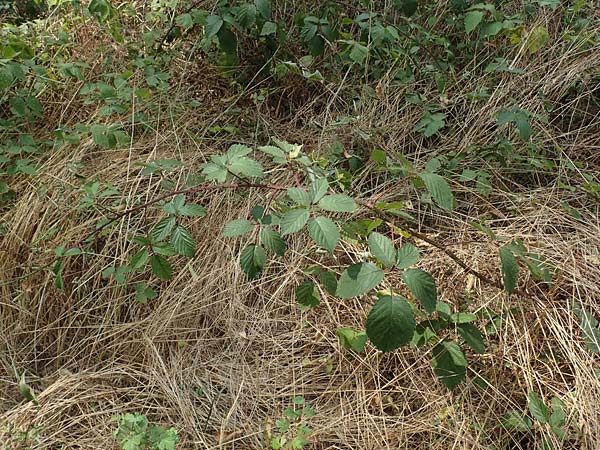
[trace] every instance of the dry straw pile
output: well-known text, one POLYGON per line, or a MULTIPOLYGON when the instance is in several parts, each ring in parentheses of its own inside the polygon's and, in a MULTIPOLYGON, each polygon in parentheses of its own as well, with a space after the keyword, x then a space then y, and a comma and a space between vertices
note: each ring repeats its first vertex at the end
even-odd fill
MULTIPOLYGON (((585 52, 560 40, 560 30, 551 16, 538 18, 550 30, 549 44, 535 56, 516 46, 510 64, 526 71, 522 77, 505 74, 483 109, 467 101, 467 94, 486 81, 458 74, 446 91, 447 114, 454 133, 444 134, 433 144, 414 132, 421 110, 405 101, 405 89, 382 77, 374 95, 351 96, 354 88, 346 82, 317 91, 296 80, 281 88, 283 99, 297 93, 297 110, 282 118, 275 101, 270 107, 254 107, 250 94, 239 100, 233 87, 205 62, 176 61, 181 76, 172 93, 174 99, 198 94, 205 105, 194 114, 172 121, 166 103, 151 132, 146 132, 127 147, 103 151, 91 142, 49 156, 38 176, 22 180, 16 205, 1 212, 0 266, 0 449, 116 449, 113 415, 141 412, 153 423, 177 428, 182 449, 265 449, 265 438, 294 396, 303 395, 317 413, 309 424, 314 431, 308 449, 537 449, 543 427, 528 433, 503 429, 500 419, 511 409, 526 411, 528 391, 563 398, 568 422, 582 434, 570 443, 553 436, 556 448, 597 449, 600 436, 598 358, 585 347, 573 303, 600 317, 600 227, 597 198, 560 188, 558 181, 571 161, 583 162, 587 174, 600 174, 600 44, 585 52), (485 306, 504 313, 484 355, 470 365, 490 382, 485 388, 468 381, 451 393, 435 379, 429 355, 411 347, 385 355, 368 345, 365 353, 352 356, 339 345, 335 330, 342 326, 362 327, 371 299, 340 300, 326 297, 318 308, 303 313, 294 300, 294 288, 302 278, 312 241, 296 238, 285 258, 271 263, 261 278, 250 283, 236 262, 241 244, 219 235, 225 221, 246 216, 261 194, 221 193, 202 199, 209 216, 194 220, 191 229, 199 244, 196 257, 178 264, 173 281, 162 284, 159 298, 141 306, 128 291, 101 275, 106 266, 127 262, 133 250, 128 238, 152 222, 157 213, 124 217, 109 236, 95 241, 90 253, 71 261, 65 272, 65 292, 55 289, 51 267, 54 248, 64 242, 77 243, 92 230, 99 216, 80 212, 81 184, 70 169, 72 161, 83 161, 82 176, 111 184, 125 196, 124 206, 159 196, 160 179, 143 176, 133 162, 175 158, 185 162, 180 178, 232 143, 227 136, 215 137, 206 131, 212 124, 254 119, 261 131, 243 138, 248 145, 263 144, 271 135, 321 151, 336 136, 351 148, 356 128, 373 135, 372 147, 403 155, 420 167, 433 157, 491 143, 496 113, 507 97, 519 98, 521 107, 545 115, 545 101, 556 105, 538 138, 540 144, 555 148, 556 173, 494 173, 494 191, 488 199, 458 183, 452 186, 461 206, 456 212, 420 214, 421 232, 445 244, 470 266, 494 279, 499 279, 498 245, 468 224, 493 213, 488 224, 498 236, 521 239, 557 270, 550 288, 523 277, 520 285, 528 297, 510 296, 471 277, 439 250, 424 244, 421 265, 436 277, 441 298, 452 304, 469 295, 475 309, 485 306), (15 373, 24 371, 40 405, 22 401, 15 373), (578 208, 583 217, 578 221, 563 210, 565 201, 578 208), (335 126, 337 118, 350 115, 359 119, 350 127, 335 126), (233 120, 222 111, 240 106, 241 114, 233 120), (568 89, 577 83, 577 96, 568 89), (21 437, 28 430, 28 444, 21 437)), ((409 184, 365 170, 355 184, 363 198, 398 199, 402 194, 418 201, 409 184)), ((69 100, 75 91, 64 91, 45 101, 55 107, 47 120, 77 121, 86 107, 69 100)), ((90 23, 77 31, 81 45, 76 56, 93 62, 100 39, 90 23)), ((346 262, 357 260, 364 249, 347 244, 337 258, 346 262)), ((587 180, 570 169, 571 185, 581 187, 587 180)))

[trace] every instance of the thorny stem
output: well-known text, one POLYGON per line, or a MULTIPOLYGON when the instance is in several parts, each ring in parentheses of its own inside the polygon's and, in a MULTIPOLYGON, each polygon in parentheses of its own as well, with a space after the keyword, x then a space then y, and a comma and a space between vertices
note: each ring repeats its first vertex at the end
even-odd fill
MULTIPOLYGON (((122 218, 146 209, 154 204, 181 194, 186 195, 192 195, 201 192, 209 192, 223 189, 254 188, 276 191, 285 191, 289 188, 285 186, 250 182, 240 177, 238 183, 226 183, 217 185, 210 183, 204 183, 194 187, 170 191, 160 196, 117 214, 110 219, 84 238, 82 243, 95 236, 108 226, 122 218)), ((416 230, 408 223, 404 222, 404 226, 414 237, 435 247, 442 251, 452 260, 466 272, 473 275, 486 284, 495 287, 500 290, 504 290, 503 283, 492 279, 471 267, 445 246, 436 240, 425 235, 416 230)), ((382 219, 393 222, 397 217, 390 217, 390 215, 379 209, 370 202, 358 199, 354 199, 357 203, 365 207, 382 219)), ((521 296, 528 297, 530 296, 522 290, 515 290, 515 293, 521 296)))
POLYGON ((287 187, 277 185, 247 182, 245 179, 238 183, 226 183, 217 185, 210 183, 204 183, 194 187, 185 189, 173 190, 153 199, 117 214, 96 229, 80 242, 84 242, 100 233, 105 228, 122 218, 146 209, 151 206, 159 202, 173 197, 177 195, 192 195, 201 192, 209 192, 222 189, 237 189, 242 187, 255 188, 279 191, 286 191, 287 187))

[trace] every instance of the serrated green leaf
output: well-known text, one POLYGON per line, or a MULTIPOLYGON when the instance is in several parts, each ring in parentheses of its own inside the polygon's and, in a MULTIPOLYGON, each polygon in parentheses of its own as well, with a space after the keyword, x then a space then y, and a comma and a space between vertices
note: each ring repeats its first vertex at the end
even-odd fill
POLYGON ((269 228, 263 228, 260 235, 262 244, 271 252, 279 256, 283 256, 287 248, 287 245, 285 241, 278 232, 269 228))
POLYGON ((445 340, 435 346, 432 350, 432 364, 435 373, 438 378, 444 385, 450 389, 454 389, 465 378, 467 362, 466 358, 459 345, 453 341, 445 340))
POLYGON ((132 270, 136 270, 140 269, 146 265, 149 259, 149 253, 148 249, 144 249, 139 252, 135 254, 131 257, 130 262, 129 264, 132 270))
POLYGON ((222 234, 226 237, 235 237, 244 235, 250 232, 254 229, 254 225, 251 221, 244 219, 237 219, 227 223, 224 227, 222 234))
POLYGON ((271 17, 271 4, 270 0, 255 0, 255 2, 256 8, 260 15, 265 19, 270 19, 271 17))
POLYGON ((173 215, 165 218, 158 222, 152 230, 150 234, 151 237, 154 242, 162 241, 168 236, 169 236, 172 230, 176 223, 176 219, 173 215))
POLYGON ((369 313, 366 323, 366 331, 369 338, 378 349, 384 351, 391 351, 409 343, 411 340, 415 331, 416 324, 412 308, 405 298, 398 296, 384 296, 377 301, 369 313))
POLYGON ((205 208, 200 205, 194 204, 186 204, 179 209, 179 214, 190 217, 202 217, 206 216, 207 212, 206 212, 205 208))
POLYGON ((413 294, 420 302, 424 309, 430 314, 436 310, 437 298, 437 291, 434 278, 426 272, 420 269, 407 269, 402 273, 402 278, 413 294))
POLYGON ((350 197, 344 194, 333 194, 324 196, 318 203, 318 206, 322 209, 327 211, 336 212, 352 212, 356 209, 356 204, 354 200, 350 197))
POLYGON ((443 208, 448 210, 452 210, 454 206, 454 197, 448 184, 442 176, 431 173, 421 173, 419 176, 423 181, 427 189, 437 204, 443 208))
POLYGON ((287 158, 285 152, 281 149, 277 147, 273 146, 262 146, 257 149, 273 157, 273 162, 280 164, 287 162, 287 158))
POLYGON ((517 261, 513 253, 506 247, 502 247, 499 252, 501 260, 502 272, 503 281, 505 289, 508 294, 512 294, 516 288, 518 280, 519 272, 519 266, 517 261))
POLYGON ((192 235, 188 230, 181 226, 176 226, 171 235, 171 243, 179 255, 190 257, 195 256, 196 250, 196 243, 192 235))
POLYGON ((352 298, 364 294, 377 286, 384 279, 384 271, 372 263, 359 263, 351 266, 344 271, 339 280, 336 295, 341 298, 352 298))
POLYGON ((296 290, 296 298, 299 303, 304 306, 311 307, 317 306, 320 302, 320 296, 318 292, 315 288, 315 284, 311 281, 305 281, 298 286, 296 290))
POLYGON ((340 239, 340 233, 336 224, 329 218, 323 216, 319 216, 312 219, 308 222, 308 228, 310 237, 320 246, 331 252, 332 254, 340 239))
POLYGON ((457 324, 463 324, 472 322, 476 321, 478 317, 477 315, 473 313, 463 312, 459 312, 451 315, 449 320, 454 323, 457 324))
POLYGON ((368 338, 365 332, 359 331, 352 328, 346 328, 339 328, 336 333, 343 347, 348 350, 353 350, 358 353, 364 352, 364 348, 368 338))
POLYGON ((332 295, 336 295, 337 287, 337 279, 334 273, 329 271, 324 271, 319 274, 319 278, 320 282, 327 292, 332 295))
POLYGON ((309 206, 311 202, 310 194, 305 190, 297 187, 287 188, 287 194, 290 199, 299 205, 305 206, 309 206))
POLYGON ((528 407, 530 412, 535 419, 541 424, 545 424, 548 420, 550 416, 548 408, 543 401, 539 395, 534 391, 530 391, 528 395, 528 407))
POLYGON ((283 236, 297 232, 301 230, 306 224, 309 218, 310 214, 308 210, 304 208, 300 208, 287 211, 281 218, 280 223, 281 235, 283 236))
POLYGON ((228 165, 228 169, 233 173, 237 175, 241 175, 252 178, 263 178, 264 176, 263 168, 259 162, 253 159, 246 157, 239 157, 241 158, 236 158, 228 165))
POLYGON ((277 25, 274 23, 269 21, 264 23, 261 29, 260 36, 268 36, 276 33, 277 31, 277 25))
POLYGON ((223 24, 223 20, 220 16, 216 15, 211 15, 207 17, 206 22, 204 33, 205 33, 205 38, 208 39, 212 37, 217 35, 223 24))
POLYGON ((152 245, 152 248, 153 252, 164 256, 172 256, 178 253, 170 242, 160 242, 162 243, 157 243, 152 245))
POLYGON ((154 254, 151 258, 151 266, 153 274, 160 279, 165 280, 170 280, 172 277, 172 268, 168 261, 164 258, 158 254, 154 254))
POLYGON ((420 253, 419 249, 410 243, 406 243, 398 250, 397 255, 397 261, 396 266, 400 269, 405 269, 415 264, 419 261, 420 257, 420 253))
POLYGON ((247 274, 250 279, 256 278, 261 273, 265 266, 267 258, 263 248, 254 244, 250 244, 244 248, 240 256, 240 265, 243 271, 247 274))
POLYGON ((466 33, 471 33, 481 22, 484 16, 484 12, 476 10, 474 11, 470 11, 466 14, 464 19, 465 29, 466 33))
POLYGON ((485 353, 485 343, 482 335, 480 331, 477 327, 470 323, 465 323, 458 325, 458 331, 461 336, 465 341, 476 353, 481 354, 485 353))
POLYGON ((513 430, 522 432, 526 432, 530 430, 534 426, 530 418, 520 412, 515 410, 510 410, 502 419, 502 424, 505 429, 509 430, 513 430))
POLYGON ((596 353, 600 353, 600 331, 598 327, 598 322, 592 314, 580 305, 575 305, 574 311, 580 320, 580 326, 582 330, 584 341, 589 350, 596 353))
POLYGON ((309 192, 312 203, 316 203, 320 201, 327 192, 329 188, 329 184, 326 178, 318 178, 311 183, 309 187, 309 192))
POLYGON ((396 252, 391 240, 382 234, 373 231, 369 236, 368 241, 369 250, 376 259, 387 267, 390 267, 394 265, 396 261, 396 252))

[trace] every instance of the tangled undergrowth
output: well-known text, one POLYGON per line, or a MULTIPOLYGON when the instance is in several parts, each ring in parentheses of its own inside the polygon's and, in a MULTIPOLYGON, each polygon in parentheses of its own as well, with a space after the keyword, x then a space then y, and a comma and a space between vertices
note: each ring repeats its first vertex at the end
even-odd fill
POLYGON ((111 448, 518 449, 595 449, 600 438, 599 400, 600 224, 598 217, 600 155, 600 13, 590 1, 502 1, 474 4, 466 1, 302 2, 70 1, 35 2, 38 19, 4 8, 0 58, 0 449, 111 448))

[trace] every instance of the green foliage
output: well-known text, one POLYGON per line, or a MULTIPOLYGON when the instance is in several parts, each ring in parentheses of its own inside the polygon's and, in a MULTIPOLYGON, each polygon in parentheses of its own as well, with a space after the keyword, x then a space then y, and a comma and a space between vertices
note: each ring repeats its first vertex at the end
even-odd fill
POLYGON ((299 396, 292 399, 293 406, 289 407, 284 410, 284 417, 275 421, 276 431, 272 433, 266 433, 265 438, 270 448, 274 450, 285 449, 294 450, 298 450, 303 448, 309 444, 309 440, 312 434, 312 429, 308 427, 308 422, 315 414, 313 408, 307 405, 304 397, 299 396))
POLYGON ((148 449, 157 450, 174 450, 179 440, 178 432, 173 428, 165 428, 161 426, 150 426, 147 418, 143 415, 137 413, 135 414, 126 414, 118 416, 114 419, 118 422, 118 426, 114 433, 114 435, 123 450, 144 450, 148 449))
POLYGON ((590 312, 579 305, 575 305, 574 311, 579 318, 584 342, 589 350, 595 353, 600 353, 600 330, 598 326, 598 322, 590 312))
POLYGON ((514 255, 509 248, 505 247, 501 247, 499 252, 500 254, 502 270, 502 275, 505 289, 508 294, 512 294, 516 289, 519 273, 519 266, 517 261, 514 255))
POLYGON ((366 331, 369 338, 377 348, 383 351, 391 351, 409 343, 413 336, 416 326, 415 318, 411 307, 405 298, 398 296, 384 296, 377 301, 369 313, 366 323, 366 331))

